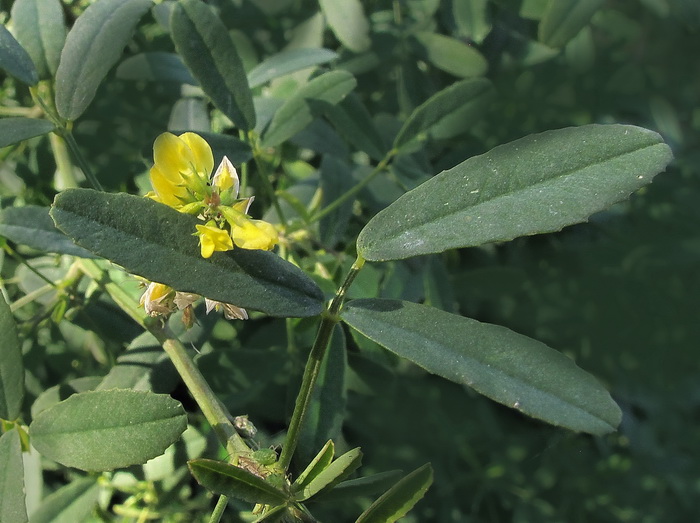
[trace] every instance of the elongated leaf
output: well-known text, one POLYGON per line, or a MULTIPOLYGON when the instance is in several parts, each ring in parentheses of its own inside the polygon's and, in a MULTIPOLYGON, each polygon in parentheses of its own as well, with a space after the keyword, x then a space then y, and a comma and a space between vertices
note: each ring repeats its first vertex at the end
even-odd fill
MULTIPOLYGON (((351 168, 347 163, 332 156, 324 155, 322 159, 320 168, 322 195, 322 206, 324 207, 334 201, 352 188, 356 182, 353 178, 351 168)), ((332 248, 342 239, 352 214, 353 200, 349 200, 322 219, 319 224, 319 234, 324 245, 332 248)))
POLYGON ((295 492, 302 490, 306 486, 324 470, 328 467, 332 461, 334 456, 335 448, 332 440, 329 440, 321 449, 304 470, 297 478, 292 485, 292 491, 295 492))
POLYGON ((365 51, 370 47, 371 42, 369 36, 369 22, 366 17, 360 0, 344 0, 340 2, 336 0, 319 0, 319 4, 328 24, 340 42, 349 49, 357 53, 365 51))
POLYGON ((281 316, 311 316, 320 313, 323 303, 323 294, 313 281, 299 269, 270 252, 237 248, 227 253, 215 253, 209 260, 201 257, 197 239, 192 235, 199 220, 149 199, 125 194, 110 194, 84 189, 66 190, 56 197, 51 215, 55 223, 79 245, 122 266, 130 272, 166 284, 183 292, 193 292, 216 300, 281 316))
POLYGON ((74 244, 72 240, 62 232, 56 228, 49 214, 49 208, 29 205, 22 207, 11 207, 0 212, 0 235, 18 243, 46 252, 72 255, 87 258, 95 258, 94 254, 74 244))
POLYGON ((485 79, 477 78, 458 82, 437 93, 415 109, 405 122, 394 141, 393 148, 406 151, 414 150, 420 147, 420 142, 427 138, 427 131, 435 124, 444 118, 467 107, 484 106, 493 95, 492 83, 485 79))
POLYGON ((66 382, 56 385, 45 390, 37 397, 31 407, 31 414, 32 418, 36 418, 41 412, 67 399, 74 394, 94 390, 100 383, 102 378, 98 376, 85 376, 78 378, 72 379, 66 382))
POLYGON ((0 419, 13 420, 19 416, 24 394, 24 370, 21 351, 21 345, 12 313, 4 298, 0 295, 0 331, 1 335, 0 340, 0 419))
POLYGON ((334 503, 339 501, 356 499, 360 497, 374 496, 386 491, 398 482, 403 474, 401 470, 393 470, 374 474, 369 476, 343 481, 336 485, 332 490, 326 491, 314 498, 314 502, 329 503, 334 503))
POLYGON ((298 91, 283 104, 276 112, 263 138, 263 145, 267 147, 278 145, 290 138, 310 124, 317 115, 321 114, 328 104, 337 104, 356 86, 356 80, 349 72, 337 70, 329 72, 316 77, 298 91))
POLYGON ((343 320, 363 334, 396 354, 413 362, 430 372, 460 384, 468 385, 487 397, 541 420, 577 431, 601 435, 615 430, 621 419, 621 412, 606 390, 594 377, 577 367, 571 359, 539 342, 501 326, 483 323, 426 306, 403 301, 366 299, 349 301, 342 313, 343 320))
POLYGON ((186 129, 192 132, 201 133, 211 131, 211 124, 208 107, 206 102, 199 98, 189 98, 182 98, 176 102, 172 109, 168 125, 169 130, 174 130, 179 134, 186 129))
POLYGON ((32 444, 42 455, 64 465, 90 471, 102 471, 143 463, 163 453, 167 447, 176 441, 185 429, 187 424, 186 414, 180 403, 169 396, 123 389, 79 393, 41 412, 30 425, 30 433, 32 444))
POLYGON ((539 41, 551 47, 561 47, 577 35, 582 28, 587 25, 592 17, 605 0, 558 0, 549 2, 539 26, 539 32, 538 37, 539 41))
POLYGON ((178 52, 204 91, 209 96, 216 107, 232 120, 237 127, 243 130, 249 130, 255 127, 255 113, 251 93, 241 60, 225 26, 209 7, 199 0, 181 0, 173 10, 170 20, 171 28, 171 36, 178 52))
POLYGON ((485 59, 478 51, 459 40, 438 33, 422 32, 414 35, 417 50, 422 57, 439 69, 459 77, 468 77, 481 76, 486 72, 488 65, 485 59))
POLYGON ((608 207, 647 183, 668 164, 672 157, 671 151, 658 134, 638 127, 621 125, 589 125, 531 135, 493 149, 485 154, 468 159, 455 167, 436 176, 401 197, 373 218, 358 236, 358 252, 368 260, 390 260, 443 251, 452 248, 475 246, 496 241, 507 241, 520 236, 557 231, 568 225, 584 221, 592 214, 608 207))
POLYGON ((30 523, 73 523, 86 520, 90 515, 97 504, 101 488, 96 477, 87 477, 74 481, 54 492, 42 501, 41 505, 31 516, 30 523))
POLYGON ((0 119, 0 148, 17 143, 27 139, 46 134, 54 130, 54 125, 47 120, 43 120, 23 117, 13 117, 9 118, 4 118, 0 119))
POLYGON ((188 462, 189 469, 194 477, 201 485, 215 493, 243 500, 252 503, 270 504, 275 505, 285 503, 288 498, 286 494, 261 478, 239 467, 223 462, 206 459, 197 459, 188 462))
POLYGON ((433 472, 430 464, 426 464, 406 476, 378 499, 357 519, 356 523, 393 523, 405 515, 423 496, 433 481, 433 472))
POLYGON ((66 30, 62 6, 59 0, 16 0, 12 7, 11 13, 14 30, 17 39, 27 52, 35 65, 40 78, 49 78, 55 74, 59 63, 61 51, 66 37, 66 30))
POLYGON ((116 74, 118 78, 129 80, 138 80, 158 82, 162 81, 167 83, 167 81, 192 85, 197 85, 197 81, 192 76, 180 57, 176 53, 156 52, 146 52, 137 54, 126 59, 117 67, 116 74))
POLYGON ((24 479, 24 468, 22 458, 22 453, 19 434, 17 430, 11 430, 0 436, 0 521, 23 523, 27 521, 27 516, 25 504, 24 479))
POLYGON ((30 85, 35 85, 38 81, 38 74, 32 60, 27 52, 12 35, 3 24, 0 28, 0 68, 24 83, 30 85))
POLYGON ((488 0, 471 0, 466 2, 456 1, 452 2, 452 14, 460 36, 464 36, 480 44, 491 30, 491 24, 488 18, 488 0))
POLYGON ((381 161, 387 152, 387 148, 382 137, 379 133, 369 112, 357 95, 351 93, 338 104, 327 107, 325 114, 327 119, 333 124, 337 131, 347 139, 354 146, 367 154, 376 161, 381 161))
POLYGON ((361 465, 362 457, 362 453, 358 447, 347 452, 335 460, 306 484, 299 491, 295 492, 294 499, 300 501, 306 500, 325 490, 329 490, 335 485, 351 474, 361 465))
POLYGON ((292 49, 280 52, 270 57, 252 69, 248 74, 248 82, 251 88, 259 87, 271 80, 291 73, 299 70, 335 60, 338 56, 335 52, 322 48, 313 49, 305 48, 303 49, 292 49))
POLYGON ((77 20, 67 36, 56 75, 56 108, 61 116, 69 120, 75 120, 84 112, 94 98, 97 89, 108 72, 120 57, 139 20, 152 5, 152 0, 99 0, 87 8, 77 20))

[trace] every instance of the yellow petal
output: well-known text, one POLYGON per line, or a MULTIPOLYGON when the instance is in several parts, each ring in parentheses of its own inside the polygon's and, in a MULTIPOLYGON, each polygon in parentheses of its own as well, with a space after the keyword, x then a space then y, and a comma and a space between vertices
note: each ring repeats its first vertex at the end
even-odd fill
POLYGON ((187 143, 173 134, 168 132, 158 135, 154 143, 154 160, 155 164, 166 177, 173 183, 179 183, 182 178, 182 175, 190 172, 194 159, 193 153, 187 143))
POLYGON ((179 186, 166 176, 158 166, 154 165, 150 171, 150 180, 158 201, 172 207, 177 208, 183 205, 182 199, 187 198, 188 194, 184 187, 179 186))
POLYGON ((220 192, 226 191, 231 189, 233 199, 238 195, 239 187, 239 180, 236 169, 225 155, 212 178, 212 185, 218 188, 220 192))
POLYGON ((189 132, 180 135, 179 138, 186 144, 190 151, 192 160, 194 165, 195 171, 207 179, 213 170, 214 166, 214 160, 211 148, 204 138, 195 133, 189 132))
POLYGON ((255 249, 270 250, 278 243, 278 234, 275 228, 267 222, 260 220, 254 220, 246 219, 245 221, 241 221, 231 227, 231 235, 236 246, 247 249, 255 249))
POLYGON ((208 258, 212 256, 213 252, 218 251, 227 251, 233 249, 233 243, 229 234, 225 231, 214 226, 208 225, 196 225, 197 234, 200 240, 201 256, 204 258, 208 258))

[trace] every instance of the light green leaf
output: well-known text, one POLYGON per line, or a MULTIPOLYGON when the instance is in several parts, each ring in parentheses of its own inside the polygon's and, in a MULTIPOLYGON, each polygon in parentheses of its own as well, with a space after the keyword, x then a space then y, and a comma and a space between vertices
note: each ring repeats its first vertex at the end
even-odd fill
POLYGON ((414 35, 414 40, 419 55, 439 69, 458 77, 469 77, 482 76, 486 72, 488 64, 484 57, 476 50, 461 41, 454 38, 436 33, 421 32, 414 35))
POLYGON ((411 509, 423 496, 433 481, 433 471, 430 464, 426 464, 406 476, 372 504, 356 521, 356 523, 393 523, 408 513, 411 509))
POLYGON ((16 0, 12 7, 11 14, 15 35, 18 41, 28 53, 37 69, 40 78, 49 78, 55 74, 59 63, 61 51, 66 37, 66 30, 62 6, 59 0, 16 0))
POLYGON ((0 148, 20 142, 30 138, 46 134, 54 130, 54 125, 47 120, 21 117, 0 118, 0 148))
POLYGON ((35 85, 38 81, 38 74, 32 60, 27 52, 19 43, 7 29, 4 25, 0 25, 0 68, 19 80, 24 83, 30 85, 35 85))
POLYGON ((227 463, 206 459, 198 459, 187 462, 191 473, 200 484, 209 490, 218 494, 243 500, 252 503, 256 503, 276 505, 285 503, 289 498, 286 494, 261 478, 243 469, 227 463))
POLYGON ((276 112, 263 136, 263 147, 275 146, 287 140, 303 129, 312 122, 314 118, 325 110, 328 104, 338 104, 356 85, 356 80, 349 72, 337 70, 325 73, 315 78, 301 88, 282 105, 276 112))
POLYGON ((538 35, 539 41, 550 47, 557 48, 562 47, 569 41, 576 36, 581 29, 587 25, 592 17, 605 0, 557 0, 549 2, 539 26, 538 35))
POLYGON ((386 154, 387 148, 369 112, 357 95, 351 93, 338 104, 327 107, 325 114, 327 118, 341 135, 345 137, 350 143, 376 161, 381 161, 386 154))
POLYGON ((452 1, 452 14, 460 36, 466 37, 477 43, 481 43, 491 30, 491 24, 488 18, 488 0, 480 0, 458 1, 452 1))
POLYGON ((483 323, 426 306, 397 300, 362 299, 350 301, 342 312, 342 319, 358 331, 396 354, 413 362, 430 372, 452 381, 469 386, 491 399, 538 419, 573 430, 599 435, 614 431, 621 419, 621 411, 605 389, 595 378, 578 367, 571 359, 539 342, 501 326, 483 323))
POLYGON ((589 125, 531 135, 493 149, 485 154, 468 159, 450 170, 441 173, 404 195, 374 217, 360 233, 357 243, 359 252, 366 260, 391 260, 499 241, 507 241, 520 236, 557 231, 568 225, 584 221, 591 215, 627 197, 635 190, 650 182, 654 175, 662 171, 672 158, 671 151, 658 134, 638 127, 621 125, 589 125))
POLYGON ((168 130, 180 134, 185 130, 197 133, 209 132, 211 129, 211 123, 207 104, 203 99, 187 97, 179 99, 172 108, 168 124, 168 130))
POLYGON ((305 48, 303 49, 290 49, 273 55, 252 69, 248 74, 248 82, 251 89, 262 85, 275 78, 281 77, 296 71, 335 60, 338 56, 335 52, 322 48, 313 49, 305 48))
POLYGON ((97 376, 83 376, 83 377, 72 379, 44 390, 36 399, 31 406, 31 413, 32 419, 36 418, 41 412, 51 407, 77 393, 93 390, 101 383, 103 377, 97 376))
POLYGON ((0 295, 0 331, 1 335, 0 340, 0 419, 14 420, 19 417, 24 394, 24 370, 20 343, 13 315, 4 297, 0 295))
POLYGON ((176 53, 158 52, 147 52, 137 54, 126 59, 116 68, 116 77, 127 80, 151 81, 156 82, 173 82, 192 85, 197 85, 197 81, 192 76, 180 57, 176 53))
POLYGON ((251 93, 241 60, 224 24, 209 6, 199 0, 181 0, 173 10, 170 21, 171 27, 171 37, 179 54, 204 91, 211 99, 215 106, 234 122, 239 129, 246 131, 255 128, 255 113, 251 93))
POLYGON ((4 522, 23 523, 27 521, 27 516, 25 504, 24 479, 24 470, 20 438, 17 430, 10 430, 0 437, 0 521, 4 522))
POLYGON ((291 488, 293 492, 298 492, 304 488, 324 470, 329 466, 333 459, 335 450, 334 445, 332 440, 328 440, 326 443, 317 454, 310 462, 301 474, 297 478, 292 485, 291 488))
POLYGON ((294 493, 294 499, 298 501, 303 501, 311 498, 321 492, 328 490, 351 474, 361 465, 362 457, 362 453, 358 447, 347 452, 335 460, 318 474, 299 490, 294 493))
POLYGON ((348 480, 339 483, 331 490, 325 491, 314 498, 314 502, 327 503, 335 503, 340 501, 349 500, 376 495, 387 490, 397 483, 402 476, 402 471, 398 470, 391 470, 364 477, 348 480))
POLYGON ((94 391, 75 394, 63 401, 41 412, 32 422, 29 429, 32 445, 44 456, 67 466, 89 471, 103 471, 143 463, 163 453, 167 447, 178 439, 187 426, 187 416, 181 404, 169 396, 124 389, 114 389, 106 391, 94 391))
POLYGON ((340 42, 349 49, 357 53, 365 51, 370 47, 371 43, 369 35, 369 22, 365 15, 361 0, 344 0, 340 2, 336 0, 319 0, 319 4, 328 24, 340 42))
POLYGON ((91 103, 100 84, 108 72, 121 56, 137 24, 141 18, 152 5, 152 0, 99 0, 87 8, 77 20, 67 36, 56 75, 56 107, 60 115, 69 120, 76 120, 91 103))
POLYGON ((96 507, 101 489, 96 477, 86 477, 74 481, 54 492, 42 501, 38 509, 31 515, 30 523, 72 523, 85 521, 96 507))
POLYGON ((51 213, 55 223, 79 245, 122 266, 128 271, 150 280, 166 284, 180 291, 196 293, 215 300, 280 316, 312 316, 320 313, 323 306, 323 294, 313 281, 299 269, 271 252, 238 248, 225 253, 215 253, 209 260, 201 257, 197 238, 193 236, 197 219, 149 199, 125 194, 109 194, 86 189, 71 189, 63 192, 56 197, 51 213))
MULTIPOLYGON (((445 118, 459 111, 469 110, 472 114, 477 114, 473 108, 482 108, 488 104, 493 95, 493 88, 491 82, 482 78, 475 78, 457 82, 437 93, 415 109, 404 123, 394 141, 393 147, 403 152, 411 152, 420 148, 420 142, 424 141, 430 128, 445 118)), ((467 127, 474 122, 466 121, 463 126, 467 127)))

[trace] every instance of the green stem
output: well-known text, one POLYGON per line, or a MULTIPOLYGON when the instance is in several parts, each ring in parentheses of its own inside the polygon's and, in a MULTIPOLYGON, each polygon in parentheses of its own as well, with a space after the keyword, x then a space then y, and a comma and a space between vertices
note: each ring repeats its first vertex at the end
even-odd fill
POLYGON ((78 187, 79 185, 74 175, 73 167, 65 140, 58 134, 54 133, 50 133, 49 138, 57 169, 55 186, 57 190, 61 190, 78 187))
POLYGON ((348 289, 366 261, 359 255, 324 314, 313 346, 309 355, 302 380, 300 391, 296 399, 295 406, 278 464, 279 468, 285 473, 288 469, 300 435, 302 424, 310 403, 314 387, 320 371, 322 361, 330 341, 335 326, 339 320, 338 315, 348 289))
POLYGON ((59 127, 58 132, 65 141, 73 156, 89 182, 95 190, 102 191, 104 190, 94 173, 85 160, 70 130, 66 127, 59 127))
POLYGON ((50 292, 55 290, 55 284, 47 284, 23 296, 10 304, 10 310, 13 312, 32 302, 42 296, 50 292))
POLYGON ((228 503, 228 498, 222 495, 219 498, 215 507, 214 511, 213 511, 209 520, 209 523, 217 523, 220 521, 224 511, 228 503))

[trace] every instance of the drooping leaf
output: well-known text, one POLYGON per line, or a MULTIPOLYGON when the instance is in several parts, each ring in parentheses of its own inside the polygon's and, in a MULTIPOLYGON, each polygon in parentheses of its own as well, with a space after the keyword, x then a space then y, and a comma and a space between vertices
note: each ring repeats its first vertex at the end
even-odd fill
POLYGON ((419 55, 439 69, 456 76, 465 78, 470 77, 481 76, 486 72, 488 65, 484 57, 475 49, 463 42, 454 38, 437 33, 421 32, 414 35, 414 42, 419 55))
POLYGON ((17 430, 11 430, 0 436, 0 521, 23 523, 27 521, 27 514, 25 504, 24 479, 24 470, 20 438, 17 430))
POLYGON ((27 139, 46 134, 54 130, 54 125, 47 120, 21 117, 0 118, 0 148, 17 143, 27 139))
POLYGON ((370 47, 371 41, 369 37, 369 23, 360 0, 344 0, 340 2, 332 0, 319 0, 321 10, 328 24, 340 42, 349 49, 357 53, 365 51, 370 47))
POLYGON ((30 56, 27 52, 7 29, 3 24, 0 28, 0 68, 24 83, 30 85, 35 85, 38 81, 38 74, 30 56))
POLYGON ((249 130, 255 127, 255 113, 251 93, 243 65, 229 34, 221 19, 215 15, 209 6, 199 0, 181 0, 173 10, 170 20, 171 28, 171 37, 179 54, 204 91, 209 96, 216 107, 232 120, 237 127, 243 130, 249 130))
POLYGON ((21 345, 12 313, 4 297, 0 295, 0 331, 1 335, 0 340, 0 419, 14 420, 19 416, 24 394, 24 369, 21 350, 21 345))
POLYGON ((44 456, 65 465, 89 471, 103 471, 143 463, 163 453, 168 446, 175 442, 186 428, 187 418, 182 405, 169 396, 124 389, 115 389, 104 391, 94 391, 75 394, 69 398, 41 412, 30 425, 31 444, 44 456))
POLYGON ((621 411, 605 389, 595 378, 578 367, 571 359, 539 342, 501 326, 483 323, 426 306, 397 300, 364 299, 349 301, 342 312, 342 319, 363 334, 396 354, 413 362, 430 372, 457 383, 468 385, 480 393, 498 402, 531 416, 562 427, 598 435, 614 431, 621 419, 621 411))
POLYGON ((332 489, 334 485, 340 482, 361 466, 362 458, 362 453, 358 447, 347 452, 335 460, 301 488, 294 493, 294 500, 303 501, 309 499, 323 491, 332 489))
POLYGON ((334 444, 332 440, 328 440, 326 443, 317 454, 309 463, 302 473, 298 476, 292 485, 291 488, 293 492, 297 492, 301 490, 306 486, 324 470, 329 466, 333 459, 335 450, 334 444))
POLYGON ((28 246, 41 251, 54 253, 65 254, 86 258, 96 258, 93 253, 74 244, 72 240, 62 232, 56 228, 53 221, 49 215, 50 208, 28 205, 21 207, 10 207, 0 212, 0 235, 20 244, 28 246))
POLYGON ((158 52, 146 52, 137 54, 126 59, 120 63, 116 70, 116 76, 121 79, 160 82, 173 82, 192 85, 197 85, 196 80, 192 76, 180 57, 176 53, 158 52))
POLYGON ((301 88, 285 102, 275 113, 268 128, 263 136, 263 146, 268 147, 275 146, 287 140, 310 124, 317 115, 321 114, 328 104, 338 104, 356 85, 356 80, 351 74, 345 71, 338 70, 325 73, 315 78, 301 88))
POLYGON ((225 253, 216 253, 209 259, 202 259, 196 236, 192 235, 199 220, 149 199, 125 194, 109 194, 86 189, 74 189, 63 192, 56 197, 51 213, 55 223, 79 245, 122 266, 128 271, 150 280, 166 284, 180 291, 196 293, 218 301, 261 311, 278 316, 312 316, 320 313, 323 306, 323 294, 313 281, 299 269, 271 252, 238 248, 225 253))
POLYGON ((382 137, 379 133, 369 112, 357 95, 350 93, 346 98, 336 105, 328 106, 325 112, 326 117, 333 125, 339 133, 358 149, 364 152, 374 160, 381 161, 386 154, 387 148, 382 137))
POLYGON ((81 479, 77 479, 54 492, 44 499, 39 507, 31 516, 31 523, 73 523, 86 520, 90 515, 97 504, 101 489, 96 477, 86 477, 81 479))
POLYGON ((357 519, 356 523, 393 523, 405 515, 423 496, 433 481, 433 471, 430 464, 426 464, 412 472, 402 479, 388 491, 378 499, 357 519))
POLYGON ((219 494, 253 503, 270 504, 274 505, 286 503, 288 497, 285 493, 261 478, 242 468, 223 462, 206 459, 198 459, 187 462, 191 473, 200 484, 211 491, 219 494))
POLYGON ((49 78, 55 74, 59 63, 61 51, 66 37, 66 30, 63 11, 59 0, 16 0, 12 7, 11 14, 14 30, 17 39, 27 52, 35 65, 40 78, 49 78))
POLYGON ((540 42, 555 48, 562 47, 569 41, 576 36, 581 29, 587 25, 592 17, 605 0, 558 0, 549 2, 539 26, 538 38, 540 42))
POLYGON ((314 498, 314 502, 327 503, 334 503, 344 500, 348 500, 377 495, 388 490, 399 481, 403 474, 401 470, 392 470, 359 478, 347 480, 339 483, 331 490, 325 491, 314 498))
POLYGON ((493 149, 485 154, 468 159, 450 170, 441 173, 401 197, 373 218, 361 232, 357 242, 359 253, 368 260, 391 260, 499 241, 507 241, 520 236, 557 231, 568 225, 584 221, 592 214, 608 207, 647 183, 668 164, 672 157, 671 151, 658 134, 638 127, 621 125, 589 125, 531 135, 493 149))
POLYGON ((248 82, 251 89, 258 87, 275 78, 278 78, 299 70, 335 60, 338 56, 335 52, 322 48, 313 49, 305 48, 303 49, 290 49, 273 55, 252 69, 248 74, 248 82))
POLYGON ((140 19, 152 5, 152 0, 99 0, 87 8, 77 20, 67 36, 56 75, 56 107, 61 117, 70 120, 76 120, 91 103, 100 84, 122 53, 140 19))

